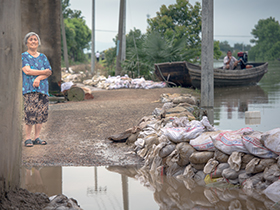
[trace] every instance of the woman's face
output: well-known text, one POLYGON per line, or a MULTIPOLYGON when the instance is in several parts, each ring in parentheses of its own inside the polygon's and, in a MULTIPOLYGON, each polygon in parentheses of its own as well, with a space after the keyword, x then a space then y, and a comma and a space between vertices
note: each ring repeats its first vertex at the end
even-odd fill
POLYGON ((39 42, 37 37, 35 36, 37 35, 31 35, 27 40, 27 45, 28 49, 33 49, 33 50, 38 48, 39 42))

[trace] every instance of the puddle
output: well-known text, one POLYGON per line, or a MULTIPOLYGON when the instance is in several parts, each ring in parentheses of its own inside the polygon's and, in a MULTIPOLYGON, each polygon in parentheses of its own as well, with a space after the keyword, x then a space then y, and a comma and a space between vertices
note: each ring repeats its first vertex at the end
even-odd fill
POLYGON ((220 184, 212 183, 207 186, 203 186, 199 180, 181 179, 163 176, 157 177, 152 176, 149 172, 142 171, 136 167, 130 166, 122 167, 118 165, 113 167, 58 167, 26 168, 22 168, 22 173, 21 186, 32 192, 43 192, 50 196, 58 194, 63 194, 70 198, 75 198, 84 210, 94 209, 111 210, 117 210, 170 209, 264 209, 268 209, 274 206, 276 210, 276 204, 262 194, 260 194, 256 191, 245 191, 229 185, 226 183, 220 184))

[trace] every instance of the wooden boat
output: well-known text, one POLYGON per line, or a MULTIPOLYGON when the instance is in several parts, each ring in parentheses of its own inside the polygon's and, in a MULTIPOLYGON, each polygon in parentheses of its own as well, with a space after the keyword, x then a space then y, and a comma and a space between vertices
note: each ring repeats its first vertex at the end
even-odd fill
MULTIPOLYGON (((247 63, 247 65, 251 65, 254 67, 246 69, 228 70, 223 69, 222 67, 214 69, 214 87, 233 86, 244 86, 253 85, 259 82, 265 73, 267 73, 268 69, 268 63, 266 62, 264 63, 247 63)), ((187 63, 188 72, 191 78, 191 82, 194 87, 199 88, 200 88, 201 82, 201 66, 190 63, 187 63)))
POLYGON ((180 62, 174 62, 160 63, 154 64, 155 66, 155 73, 157 77, 160 81, 164 81, 174 86, 188 87, 192 86, 192 85, 189 73, 188 74, 187 62, 183 61, 178 61, 180 62))

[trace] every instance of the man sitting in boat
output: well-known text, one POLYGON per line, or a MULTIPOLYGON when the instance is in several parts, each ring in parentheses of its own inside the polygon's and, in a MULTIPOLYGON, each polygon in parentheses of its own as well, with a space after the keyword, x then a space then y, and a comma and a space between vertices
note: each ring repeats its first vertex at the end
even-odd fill
POLYGON ((242 60, 241 59, 237 60, 234 56, 233 57, 231 52, 230 49, 227 53, 227 56, 224 57, 224 64, 223 69, 232 70, 233 70, 237 67, 238 63, 242 60))

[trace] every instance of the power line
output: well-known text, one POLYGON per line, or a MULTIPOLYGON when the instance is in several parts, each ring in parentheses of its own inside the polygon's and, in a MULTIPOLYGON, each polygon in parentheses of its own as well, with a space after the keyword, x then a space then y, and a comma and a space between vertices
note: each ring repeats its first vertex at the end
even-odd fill
POLYGON ((94 31, 107 32, 111 32, 118 33, 118 31, 109 30, 105 30, 97 29, 94 31))
MULTIPOLYGON (((213 35, 216 37, 254 37, 251 35, 213 35)), ((105 32, 118 33, 118 31, 112 30, 105 30, 101 29, 97 29, 94 31, 105 32)))
POLYGON ((215 35, 213 36, 220 37, 254 37, 251 35, 252 36, 245 35, 215 35))

